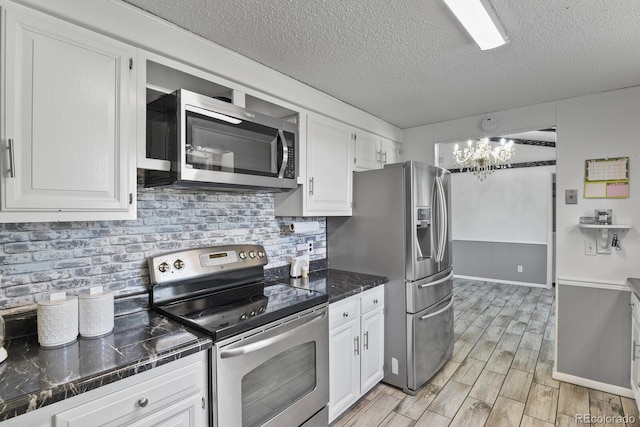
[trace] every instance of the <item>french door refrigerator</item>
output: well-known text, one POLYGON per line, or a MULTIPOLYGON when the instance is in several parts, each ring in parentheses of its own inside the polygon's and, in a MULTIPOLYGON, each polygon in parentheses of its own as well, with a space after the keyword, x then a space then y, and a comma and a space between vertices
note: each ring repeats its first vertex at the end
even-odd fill
POLYGON ((355 172, 353 178, 353 213, 351 217, 329 217, 327 221, 327 249, 330 268, 388 276, 389 281, 385 286, 385 355, 384 382, 403 389, 407 393, 414 394, 433 376, 452 354, 454 344, 453 321, 451 230, 450 219, 450 171, 418 162, 408 162, 386 165, 383 169, 355 172))

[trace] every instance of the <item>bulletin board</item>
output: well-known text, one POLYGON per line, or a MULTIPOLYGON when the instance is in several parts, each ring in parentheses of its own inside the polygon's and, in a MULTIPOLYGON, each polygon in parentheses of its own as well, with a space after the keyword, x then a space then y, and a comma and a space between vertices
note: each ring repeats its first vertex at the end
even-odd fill
POLYGON ((584 198, 629 198, 629 157, 621 157, 619 158, 591 159, 585 161, 585 171, 584 198))

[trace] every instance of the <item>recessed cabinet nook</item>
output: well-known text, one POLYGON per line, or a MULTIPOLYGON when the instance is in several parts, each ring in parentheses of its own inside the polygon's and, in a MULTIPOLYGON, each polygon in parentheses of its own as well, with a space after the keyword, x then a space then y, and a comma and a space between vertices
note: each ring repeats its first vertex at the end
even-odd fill
POLYGON ((351 175, 353 171, 377 167, 399 160, 401 131, 393 126, 304 85, 259 65, 185 32, 178 30, 117 2, 99 1, 92 10, 80 3, 73 7, 61 1, 20 0, 43 13, 9 1, 1 1, 3 30, 2 48, 5 60, 2 65, 1 195, 0 218, 1 222, 135 219, 136 215, 136 169, 169 170, 169 161, 146 156, 146 103, 163 94, 183 88, 208 96, 229 98, 237 106, 297 123, 299 145, 296 156, 298 189, 276 195, 275 215, 300 216, 351 215, 351 175), (118 26, 117 39, 113 37, 113 19, 135 20, 135 25, 118 26), (236 75, 235 70, 247 76, 245 81, 236 75), (176 41, 167 45, 164 36, 176 41))

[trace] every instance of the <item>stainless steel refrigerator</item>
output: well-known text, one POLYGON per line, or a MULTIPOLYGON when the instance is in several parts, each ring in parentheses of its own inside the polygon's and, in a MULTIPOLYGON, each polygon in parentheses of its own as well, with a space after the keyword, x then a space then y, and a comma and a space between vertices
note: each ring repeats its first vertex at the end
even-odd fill
POLYGON ((453 322, 451 230, 450 219, 450 171, 429 165, 412 161, 388 165, 381 169, 353 173, 353 215, 349 217, 329 217, 327 223, 327 249, 330 268, 388 276, 389 280, 385 287, 385 372, 383 381, 413 395, 432 377, 452 354, 454 343, 453 322))

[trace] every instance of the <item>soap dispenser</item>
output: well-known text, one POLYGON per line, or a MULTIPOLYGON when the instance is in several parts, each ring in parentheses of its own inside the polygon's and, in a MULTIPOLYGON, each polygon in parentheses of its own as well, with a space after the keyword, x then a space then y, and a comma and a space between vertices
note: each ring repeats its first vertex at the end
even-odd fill
POLYGON ((309 255, 303 255, 296 257, 292 260, 290 271, 290 276, 294 278, 301 277, 304 271, 309 272, 309 255))

